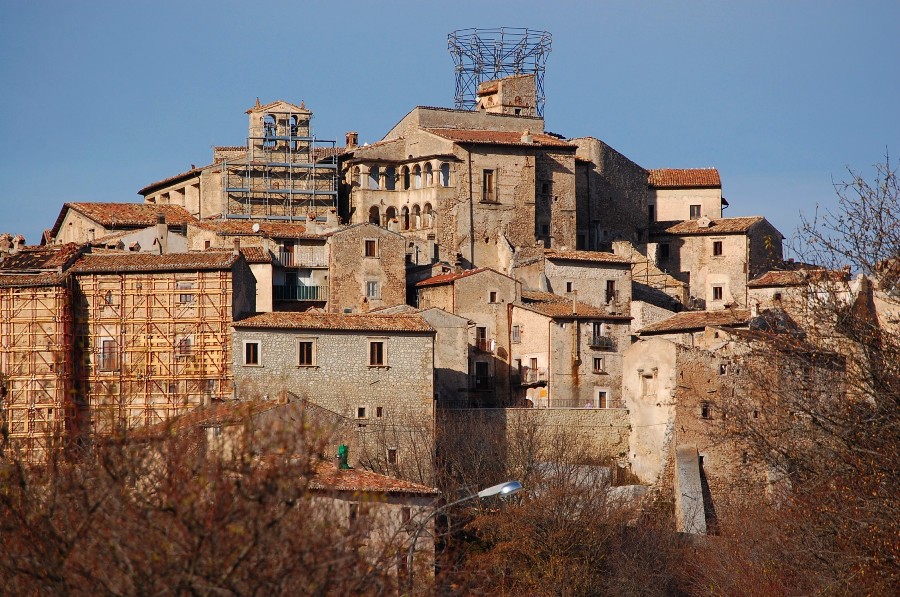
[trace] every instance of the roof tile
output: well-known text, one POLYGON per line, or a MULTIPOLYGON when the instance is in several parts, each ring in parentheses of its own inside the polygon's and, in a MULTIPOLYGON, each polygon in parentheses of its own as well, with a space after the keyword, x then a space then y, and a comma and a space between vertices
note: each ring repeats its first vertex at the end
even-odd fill
POLYGON ((85 255, 73 266, 72 271, 76 273, 106 273, 129 272, 173 271, 229 270, 238 258, 233 251, 215 251, 209 250, 201 252, 175 253, 161 255, 146 253, 131 253, 97 254, 85 255))
POLYGON ((543 133, 531 133, 533 143, 526 143, 522 141, 523 132, 487 130, 451 129, 434 128, 424 130, 441 137, 455 142, 502 145, 530 146, 567 148, 576 149, 575 145, 543 133))
POLYGON ((213 231, 219 236, 258 236, 278 238, 318 238, 322 235, 307 232, 304 224, 298 223, 263 221, 256 221, 240 219, 217 219, 215 220, 205 220, 195 223, 196 226, 205 230, 213 231), (254 225, 258 225, 258 231, 253 230, 254 225))
POLYGON ((565 251, 553 249, 548 249, 544 251, 546 258, 571 261, 577 261, 623 264, 627 265, 631 263, 629 259, 612 253, 596 251, 576 251, 578 250, 565 251))
POLYGON ((754 225, 764 220, 762 216, 723 218, 710 220, 709 227, 703 227, 698 224, 699 220, 671 221, 657 222, 652 232, 656 235, 666 234, 679 235, 713 235, 722 234, 745 233, 754 225))
POLYGON ((718 170, 714 168, 696 169, 652 169, 648 171, 648 184, 655 188, 669 188, 704 187, 714 188, 721 187, 721 180, 718 170))
POLYGON ((708 326, 719 326, 730 327, 747 325, 750 319, 750 311, 745 309, 725 309, 712 311, 687 311, 679 313, 660 321, 650 324, 639 331, 639 335, 652 334, 687 332, 701 330, 708 326))
POLYGON ((405 332, 434 333, 433 329, 424 318, 416 314, 333 314, 306 312, 270 312, 253 316, 234 323, 232 327, 239 328, 298 329, 348 331, 405 332))
POLYGON ((616 319, 631 320, 630 316, 613 315, 605 310, 580 301, 547 292, 531 291, 523 291, 521 304, 519 306, 552 318, 579 319, 585 318, 592 319, 616 319))
POLYGON ((437 489, 423 485, 357 468, 345 469, 337 469, 331 462, 320 462, 313 465, 314 476, 310 479, 309 486, 313 490, 383 493, 400 493, 436 496, 440 493, 437 489))

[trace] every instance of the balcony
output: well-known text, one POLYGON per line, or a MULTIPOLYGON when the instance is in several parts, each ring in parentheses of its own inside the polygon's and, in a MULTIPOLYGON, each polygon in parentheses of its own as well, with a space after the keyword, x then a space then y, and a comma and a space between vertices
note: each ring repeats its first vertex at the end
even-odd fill
POLYGON ((592 348, 604 350, 616 350, 616 343, 614 337, 599 335, 592 335, 589 339, 589 346, 592 348))
POLYGON ((548 373, 546 368, 532 368, 524 367, 521 373, 520 384, 522 386, 545 385, 548 379, 548 373))
POLYGON ((550 398, 549 403, 547 399, 536 399, 531 407, 535 408, 552 409, 592 409, 596 410, 613 409, 625 409, 624 401, 620 399, 602 399, 599 404, 597 399, 580 400, 578 399, 558 399, 550 398))
POLYGON ((327 301, 327 287, 323 286, 298 286, 276 285, 273 288, 273 298, 277 301, 327 301))
POLYGON ((324 247, 297 246, 293 251, 289 250, 282 250, 278 252, 277 260, 280 265, 284 267, 301 267, 305 268, 320 267, 328 267, 328 254, 324 247))
POLYGON ((476 338, 475 343, 475 347, 477 351, 488 353, 493 353, 495 348, 495 344, 493 339, 485 338, 476 338))

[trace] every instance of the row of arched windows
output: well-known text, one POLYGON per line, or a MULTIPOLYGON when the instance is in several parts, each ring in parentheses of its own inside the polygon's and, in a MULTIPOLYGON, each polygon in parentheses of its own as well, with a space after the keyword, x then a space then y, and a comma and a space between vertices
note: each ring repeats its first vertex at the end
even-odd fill
POLYGON ((358 166, 354 167, 352 173, 352 182, 362 189, 379 190, 405 190, 425 188, 435 186, 435 182, 444 187, 450 187, 450 163, 442 162, 436 173, 431 162, 425 162, 424 167, 417 164, 411 169, 404 165, 399 170, 394 166, 381 167, 377 165, 370 166, 367 173, 358 166))
POLYGON ((404 206, 400 209, 399 216, 396 207, 387 207, 382 215, 379 206, 373 206, 369 209, 368 220, 371 223, 386 227, 393 221, 397 220, 399 224, 399 229, 405 231, 433 227, 434 223, 434 213, 430 203, 425 203, 421 210, 418 204, 414 204, 410 207, 404 206))

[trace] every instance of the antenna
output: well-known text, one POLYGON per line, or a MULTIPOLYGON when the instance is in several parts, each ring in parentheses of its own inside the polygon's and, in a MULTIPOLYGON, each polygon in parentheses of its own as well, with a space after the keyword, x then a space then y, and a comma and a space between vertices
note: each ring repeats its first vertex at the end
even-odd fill
POLYGON ((448 48, 454 62, 456 82, 455 105, 457 109, 474 110, 477 104, 477 92, 480 82, 516 75, 535 74, 537 100, 536 109, 538 115, 543 116, 545 100, 544 87, 545 64, 551 48, 552 38, 550 32, 518 28, 478 29, 471 28, 456 30, 448 35, 448 48))

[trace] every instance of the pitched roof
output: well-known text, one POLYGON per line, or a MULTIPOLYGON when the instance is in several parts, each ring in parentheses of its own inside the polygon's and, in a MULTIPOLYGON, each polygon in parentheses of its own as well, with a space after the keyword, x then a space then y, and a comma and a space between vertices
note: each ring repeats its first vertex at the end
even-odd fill
POLYGON ((559 319, 608 319, 631 320, 630 316, 613 315, 605 310, 586 303, 551 293, 535 291, 522 291, 522 302, 518 306, 549 317, 559 319))
POLYGON ((256 221, 240 219, 217 219, 213 220, 204 220, 194 224, 199 228, 215 232, 219 236, 258 236, 278 238, 320 238, 319 234, 308 233, 304 224, 298 223, 263 221, 256 221), (258 226, 258 231, 253 230, 253 226, 258 226))
POLYGON ((699 226, 700 220, 670 221, 657 222, 652 231, 655 235, 667 234, 678 235, 701 235, 740 234, 746 233, 752 226, 764 220, 763 216, 752 216, 748 217, 739 217, 715 219, 711 219, 708 227, 699 226))
POLYGON ((272 263, 274 257, 270 250, 262 247, 241 247, 240 250, 246 261, 251 264, 261 264, 272 263))
POLYGON ((543 133, 530 133, 534 142, 528 143, 522 141, 523 132, 486 130, 431 128, 424 130, 440 137, 459 143, 468 143, 500 145, 554 147, 576 149, 575 145, 543 133))
POLYGON ((64 218, 69 209, 76 211, 107 228, 131 227, 136 228, 151 226, 157 223, 158 214, 163 214, 168 225, 181 225, 198 221, 189 212, 182 207, 173 205, 161 205, 142 203, 77 202, 79 203, 65 203, 50 234, 55 237, 58 232, 64 218))
POLYGON ((712 311, 685 311, 674 315, 666 319, 651 324, 638 331, 640 335, 684 332, 701 330, 708 326, 734 327, 747 325, 750 319, 750 311, 745 309, 725 309, 712 311))
POLYGON ((376 313, 360 314, 343 314, 300 312, 270 312, 253 316, 234 323, 233 328, 297 329, 349 331, 398 332, 432 333, 435 331, 426 320, 417 314, 380 314, 376 313))
POLYGON ((452 283, 457 280, 471 276, 488 270, 490 268, 475 268, 477 269, 466 270, 459 272, 454 272, 436 275, 421 281, 416 284, 417 287, 433 286, 452 283))
POLYGON ((564 251, 553 249, 546 249, 544 253, 547 259, 574 261, 608 263, 630 265, 630 260, 626 258, 612 253, 596 251, 584 251, 574 250, 564 251))
POLYGON ((159 255, 147 253, 92 254, 83 256, 71 270, 76 273, 106 273, 129 272, 229 270, 239 257, 232 251, 216 251, 208 250, 201 252, 177 253, 159 255))
POLYGON ((281 105, 291 110, 291 112, 302 113, 307 113, 311 114, 312 112, 307 109, 302 101, 300 106, 281 100, 277 100, 264 105, 260 105, 258 98, 256 104, 244 113, 249 114, 255 112, 268 110, 276 106, 281 105))
POLYGON ((814 266, 807 269, 781 270, 771 270, 748 282, 747 287, 754 288, 800 286, 812 282, 830 281, 835 282, 845 282, 849 280, 849 273, 841 270, 828 270, 824 268, 814 266))
POLYGON ((436 496, 440 493, 437 489, 423 485, 357 468, 338 470, 333 463, 321 461, 313 465, 313 475, 309 483, 309 488, 315 490, 378 493, 397 493, 436 496))
POLYGON ((151 183, 140 189, 137 194, 142 195, 146 195, 158 189, 169 185, 179 181, 189 179, 199 175, 203 169, 210 167, 210 165, 199 167, 194 167, 188 170, 151 183))
POLYGON ((695 169, 652 169, 648 171, 648 185, 655 188, 686 188, 697 187, 716 188, 721 187, 721 180, 718 170, 714 168, 699 168, 695 169))
POLYGON ((21 248, 18 252, 6 256, 0 263, 0 270, 54 270, 60 267, 65 268, 79 256, 82 251, 81 247, 73 242, 61 245, 41 246, 30 246, 21 248))
POLYGON ((59 286, 64 285, 68 274, 51 273, 47 272, 35 274, 21 274, 4 271, 0 273, 0 287, 5 287, 9 288, 14 287, 30 287, 59 286))

